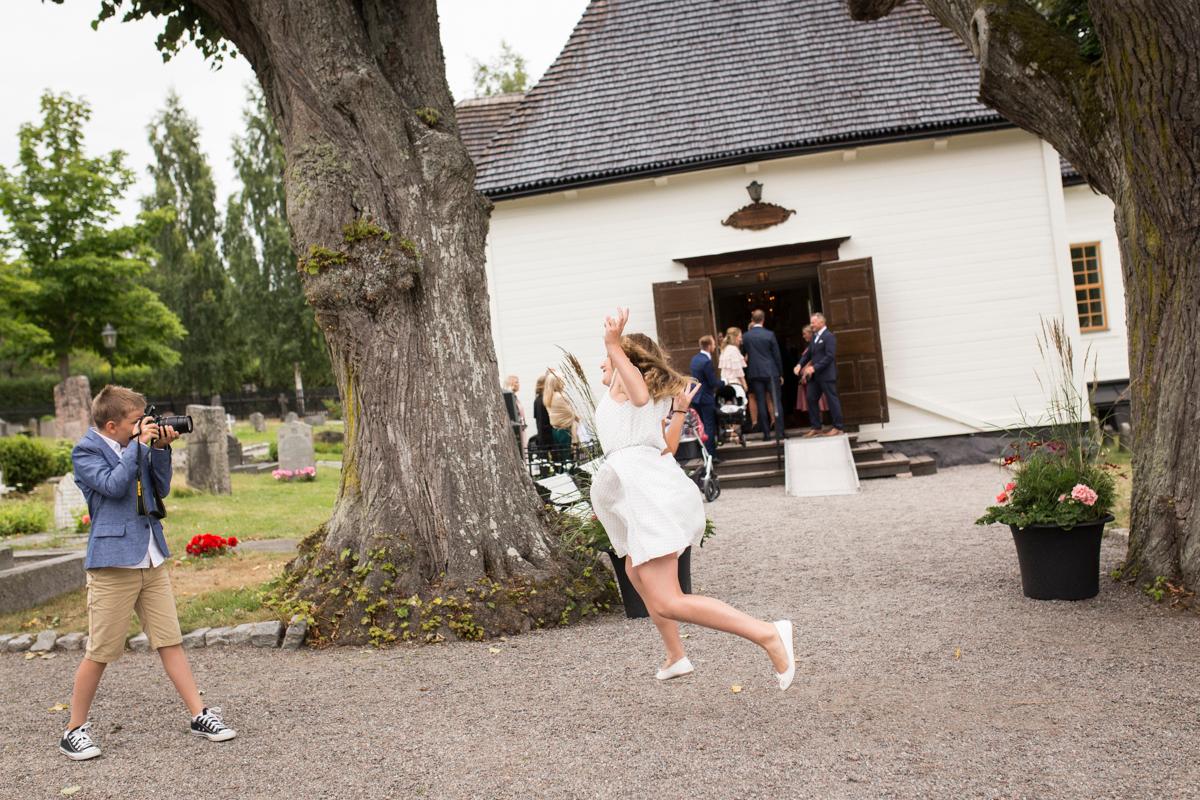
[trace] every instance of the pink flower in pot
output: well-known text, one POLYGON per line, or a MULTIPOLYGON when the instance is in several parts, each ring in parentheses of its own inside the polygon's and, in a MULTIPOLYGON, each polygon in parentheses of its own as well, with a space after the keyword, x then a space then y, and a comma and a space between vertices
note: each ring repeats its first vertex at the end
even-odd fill
POLYGON ((1097 493, 1089 487, 1083 484, 1077 484, 1072 490, 1071 497, 1089 507, 1095 504, 1098 498, 1097 493))

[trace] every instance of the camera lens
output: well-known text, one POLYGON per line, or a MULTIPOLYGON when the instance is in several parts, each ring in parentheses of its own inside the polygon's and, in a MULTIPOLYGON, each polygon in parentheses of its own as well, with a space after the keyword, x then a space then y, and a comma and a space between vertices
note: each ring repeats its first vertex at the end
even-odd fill
POLYGON ((178 433, 183 434, 193 432, 193 422, 191 416, 164 416, 157 421, 160 426, 170 426, 178 433))

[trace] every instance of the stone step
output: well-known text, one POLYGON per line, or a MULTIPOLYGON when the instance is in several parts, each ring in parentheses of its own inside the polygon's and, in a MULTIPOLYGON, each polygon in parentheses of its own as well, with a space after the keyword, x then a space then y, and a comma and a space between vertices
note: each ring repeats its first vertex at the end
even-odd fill
POLYGON ((743 487, 783 486, 785 482, 783 469, 773 469, 733 474, 719 473, 721 488, 725 489, 743 487))
POLYGON ((752 457, 726 458, 722 450, 719 454, 722 461, 716 468, 717 473, 721 476, 722 482, 728 476, 780 469, 780 460, 773 454, 756 455, 752 457))
MULTIPOLYGON (((722 488, 774 486, 785 485, 785 471, 774 466, 776 462, 773 456, 736 459, 726 459, 722 452, 722 462, 716 469, 722 488)), ((882 453, 882 446, 878 446, 879 451, 877 457, 862 461, 855 460, 859 479, 890 477, 910 473, 910 467, 913 461, 900 453, 882 453)), ((917 458, 928 459, 928 463, 921 461, 918 469, 936 471, 936 465, 929 456, 917 458)), ((927 471, 913 474, 934 474, 927 471)))
POLYGON ((913 476, 925 476, 937 474, 937 465, 936 461, 932 456, 926 455, 922 455, 909 458, 909 464, 910 470, 913 476))
POLYGON ((886 453, 883 457, 875 460, 855 463, 860 479, 888 477, 910 473, 909 460, 905 455, 897 453, 886 453))

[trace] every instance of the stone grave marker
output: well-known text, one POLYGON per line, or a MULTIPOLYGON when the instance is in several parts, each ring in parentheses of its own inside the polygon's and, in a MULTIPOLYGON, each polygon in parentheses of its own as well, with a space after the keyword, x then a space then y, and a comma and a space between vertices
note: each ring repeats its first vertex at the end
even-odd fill
POLYGON ((319 412, 311 414, 305 416, 304 421, 311 426, 321 426, 326 424, 326 416, 325 412, 319 412))
POLYGON ((287 413, 284 419, 285 422, 295 422, 299 421, 299 415, 295 412, 287 412, 287 413))
POLYGON ((280 469, 293 471, 315 466, 315 455, 313 445, 313 432, 311 427, 303 422, 297 420, 283 423, 279 428, 277 434, 279 465, 280 469))
POLYGON ((74 531, 76 527, 76 519, 82 514, 87 512, 88 508, 85 498, 75 482, 72 473, 68 473, 59 479, 55 487, 54 518, 54 528, 58 531, 74 531))
POLYGON ((234 467, 241 466, 243 462, 243 448, 236 436, 231 433, 226 434, 228 456, 228 460, 230 469, 234 467))
POLYGON ((255 412, 250 415, 249 420, 253 428, 257 432, 266 432, 266 425, 265 416, 259 412, 255 412))
POLYGON ((32 417, 28 419, 26 426, 30 436, 37 437, 40 435, 38 418, 32 417))
POLYGON ((185 413, 193 418, 194 429, 187 439, 187 482, 190 487, 215 494, 231 494, 229 453, 224 408, 216 406, 188 405, 185 413))
POLYGON ((91 409, 92 397, 88 377, 80 375, 70 377, 54 387, 55 410, 55 437, 75 441, 82 437, 91 425, 91 409))

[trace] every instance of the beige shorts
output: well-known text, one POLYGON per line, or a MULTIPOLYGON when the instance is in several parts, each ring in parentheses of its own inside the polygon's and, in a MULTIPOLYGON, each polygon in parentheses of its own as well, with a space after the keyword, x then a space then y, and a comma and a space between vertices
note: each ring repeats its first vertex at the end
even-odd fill
POLYGON ((174 597, 166 564, 153 568, 101 568, 87 571, 88 642, 85 657, 97 662, 110 663, 120 658, 124 650, 132 612, 136 611, 152 650, 179 644, 182 639, 174 597))

